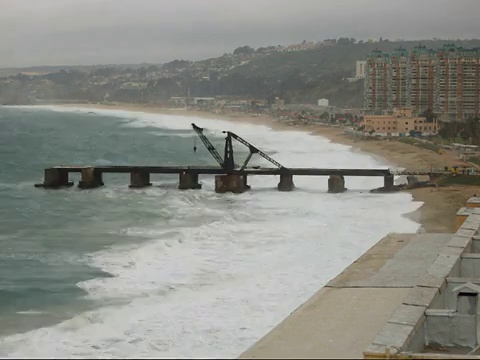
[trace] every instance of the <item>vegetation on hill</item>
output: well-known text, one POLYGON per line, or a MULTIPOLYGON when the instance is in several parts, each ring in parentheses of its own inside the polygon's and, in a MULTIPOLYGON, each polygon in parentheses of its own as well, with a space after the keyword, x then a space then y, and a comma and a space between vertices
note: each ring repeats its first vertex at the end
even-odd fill
MULTIPOLYGON (((315 104, 320 97, 329 99, 331 105, 347 108, 363 106, 363 81, 349 82, 345 79, 355 76, 355 61, 364 59, 374 49, 389 52, 400 46, 410 50, 420 43, 430 48, 435 49, 453 41, 447 40, 358 42, 350 38, 341 38, 308 47, 306 42, 292 47, 271 46, 254 49, 247 45, 235 49, 232 54, 225 54, 219 57, 200 61, 175 60, 163 65, 153 64, 58 67, 38 67, 26 69, 0 69, 0 104, 26 104, 41 101, 62 101, 73 100, 99 102, 104 101, 149 102, 164 103, 172 96, 214 96, 221 95, 248 98, 262 98, 272 101, 276 96, 284 99, 286 103, 315 104)), ((468 48, 480 47, 480 40, 456 40, 454 44, 468 48)))

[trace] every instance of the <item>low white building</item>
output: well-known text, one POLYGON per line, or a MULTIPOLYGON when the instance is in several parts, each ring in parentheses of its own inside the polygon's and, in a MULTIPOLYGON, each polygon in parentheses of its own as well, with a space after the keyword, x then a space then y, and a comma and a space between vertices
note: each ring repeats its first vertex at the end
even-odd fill
POLYGON ((323 98, 318 100, 318 106, 324 107, 328 107, 329 105, 329 100, 325 98, 323 98))
POLYGON ((358 79, 364 79, 365 77, 366 61, 356 61, 356 74, 355 78, 358 79))

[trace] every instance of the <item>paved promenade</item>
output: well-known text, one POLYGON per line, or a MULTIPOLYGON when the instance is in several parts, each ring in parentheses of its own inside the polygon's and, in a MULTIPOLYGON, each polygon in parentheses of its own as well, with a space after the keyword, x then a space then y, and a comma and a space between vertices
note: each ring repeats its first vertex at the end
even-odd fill
POLYGON ((452 234, 430 234, 391 234, 384 238, 348 268, 315 294, 269 333, 241 355, 242 359, 265 358, 363 358, 363 353, 394 312, 401 304, 419 277, 434 261, 440 251, 452 237, 452 234))

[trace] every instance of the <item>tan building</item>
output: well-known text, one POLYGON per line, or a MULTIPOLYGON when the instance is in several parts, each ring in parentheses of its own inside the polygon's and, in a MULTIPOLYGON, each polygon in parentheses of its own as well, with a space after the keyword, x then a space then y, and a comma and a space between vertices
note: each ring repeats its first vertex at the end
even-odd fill
POLYGON ((436 134, 438 131, 438 124, 436 120, 428 123, 425 117, 416 117, 412 116, 412 109, 403 109, 401 110, 396 110, 390 115, 365 115, 363 123, 366 132, 370 132, 372 131, 379 134, 398 136, 401 134, 408 135, 412 130, 421 132, 423 134, 436 134))

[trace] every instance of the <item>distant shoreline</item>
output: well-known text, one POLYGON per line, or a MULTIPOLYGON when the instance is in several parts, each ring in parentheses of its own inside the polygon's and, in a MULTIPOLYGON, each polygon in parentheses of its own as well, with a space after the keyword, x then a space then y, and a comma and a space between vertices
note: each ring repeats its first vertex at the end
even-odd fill
MULTIPOLYGON (((455 152, 447 151, 442 155, 429 150, 396 141, 380 140, 370 140, 355 138, 345 133, 343 128, 338 127, 315 125, 299 125, 293 126, 285 123, 281 123, 273 117, 266 115, 254 116, 242 113, 215 113, 204 111, 194 111, 183 109, 170 109, 161 107, 132 104, 104 105, 100 104, 59 104, 54 106, 69 108, 73 107, 89 109, 137 111, 137 112, 201 117, 215 120, 221 120, 268 126, 274 130, 301 131, 324 137, 335 143, 351 146, 353 152, 360 151, 375 157, 380 161, 388 163, 393 167, 399 167, 413 170, 435 168, 441 168, 462 162, 456 158, 455 152)), ((423 202, 422 206, 417 210, 405 216, 421 224, 421 232, 453 232, 455 215, 458 209, 463 206, 468 198, 478 191, 478 187, 462 185, 452 185, 447 187, 435 188, 420 188, 407 191, 413 196, 413 200, 423 202)))

